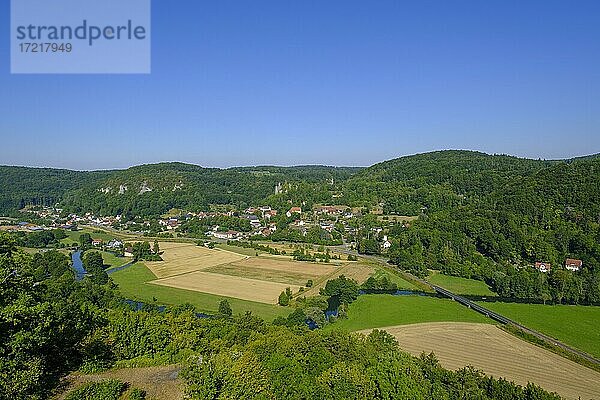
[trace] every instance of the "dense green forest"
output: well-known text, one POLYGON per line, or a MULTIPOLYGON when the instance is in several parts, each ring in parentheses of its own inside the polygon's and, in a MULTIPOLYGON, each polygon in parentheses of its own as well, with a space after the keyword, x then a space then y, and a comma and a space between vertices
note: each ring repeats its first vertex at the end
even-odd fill
MULTIPOLYGON (((121 367, 181 363, 186 368, 181 372, 191 399, 432 399, 515 399, 530 400, 559 399, 532 384, 525 387, 488 377, 469 367, 454 372, 443 369, 432 354, 416 358, 402 351, 393 337, 379 330, 367 336, 335 331, 309 331, 302 319, 294 323, 272 324, 249 314, 230 316, 230 309, 222 307, 222 315, 211 318, 198 318, 192 307, 183 305, 160 312, 150 307, 139 311, 132 310, 116 295, 115 286, 109 278, 86 277, 81 281, 76 281, 67 256, 53 250, 32 256, 17 250, 15 240, 0 232, 0 382, 0 399, 44 399, 51 395, 62 377, 74 370, 93 372, 117 365, 121 367)), ((86 393, 117 396, 124 389, 119 382, 109 381, 81 388, 71 398, 85 398, 86 393)))
POLYGON ((63 199, 66 194, 88 185, 95 185, 111 172, 85 172, 55 169, 0 166, 0 215, 5 215, 29 205, 39 205, 52 206, 63 199))

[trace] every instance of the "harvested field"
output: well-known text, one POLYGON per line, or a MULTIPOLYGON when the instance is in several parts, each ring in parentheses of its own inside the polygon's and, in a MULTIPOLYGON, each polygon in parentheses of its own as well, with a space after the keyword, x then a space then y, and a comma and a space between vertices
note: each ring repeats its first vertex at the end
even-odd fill
POLYGON ((327 275, 340 269, 340 267, 329 264, 322 264, 303 262, 294 261, 288 258, 281 259, 258 257, 254 257, 232 262, 230 264, 248 269, 253 268, 257 268, 298 273, 309 275, 315 277, 327 275))
MULTIPOLYGON (((401 348, 417 356, 424 352, 434 352, 442 365, 447 368, 455 370, 470 365, 482 370, 487 374, 496 377, 501 377, 522 385, 532 382, 547 390, 555 392, 568 399, 600 399, 600 373, 582 366, 553 353, 521 340, 505 332, 495 325, 471 323, 447 323, 425 323, 383 328, 397 338, 401 348)), ((369 333, 370 329, 361 333, 369 333)))
POLYGON ((372 267, 367 265, 361 264, 356 264, 352 263, 347 265, 340 271, 340 275, 344 275, 345 277, 354 279, 359 283, 366 281, 376 270, 372 267))
POLYGON ((283 283, 296 286, 304 286, 309 279, 314 279, 319 276, 309 274, 305 274, 284 270, 269 269, 254 267, 250 268, 232 264, 226 264, 208 268, 202 271, 213 273, 260 280, 283 283))
POLYGON ((184 243, 180 243, 160 242, 160 247, 162 254, 163 261, 153 262, 145 262, 146 266, 150 269, 157 278, 163 278, 201 270, 214 266, 244 259, 245 256, 227 251, 210 249, 192 244, 184 243))
POLYGON ((64 391, 60 394, 52 398, 55 399, 64 399, 69 391, 77 388, 86 383, 99 381, 109 379, 116 379, 120 381, 128 383, 133 387, 139 388, 146 391, 148 399, 178 400, 184 398, 183 394, 184 384, 178 377, 179 372, 181 368, 177 366, 161 366, 159 367, 135 368, 127 368, 107 371, 97 374, 91 374, 87 375, 76 373, 69 375, 64 382, 64 391))
POLYGON ((279 294, 291 285, 279 283, 211 273, 200 271, 180 275, 149 282, 153 284, 213 294, 223 296, 271 304, 276 304, 279 294))

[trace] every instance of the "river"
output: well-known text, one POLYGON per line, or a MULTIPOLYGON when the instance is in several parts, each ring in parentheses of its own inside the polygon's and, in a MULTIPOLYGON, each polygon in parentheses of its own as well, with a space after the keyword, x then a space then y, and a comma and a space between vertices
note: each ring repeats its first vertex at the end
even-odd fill
POLYGON ((79 251, 76 251, 71 254, 72 262, 72 266, 75 271, 76 275, 76 280, 81 281, 86 274, 87 273, 83 266, 82 260, 81 257, 81 250, 77 250, 79 251))

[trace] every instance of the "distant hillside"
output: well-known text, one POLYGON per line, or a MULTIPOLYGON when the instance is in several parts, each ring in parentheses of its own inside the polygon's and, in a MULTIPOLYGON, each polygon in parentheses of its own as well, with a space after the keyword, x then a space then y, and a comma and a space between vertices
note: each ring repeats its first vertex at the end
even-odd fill
POLYGON ((438 209, 462 203, 465 198, 480 197, 485 196, 492 191, 525 176, 529 176, 556 162, 550 161, 539 161, 502 155, 490 155, 478 152, 450 150, 434 152, 404 157, 380 163, 365 169, 348 181, 346 185, 345 198, 346 203, 357 205, 382 202, 387 213, 395 213, 407 215, 413 215, 420 212, 421 208, 438 209))
POLYGON ((58 202, 68 209, 75 211, 91 211, 106 215, 124 214, 141 215, 159 215, 172 208, 182 208, 201 211, 211 204, 230 204, 242 207, 259 203, 274 193, 275 186, 280 183, 305 183, 311 185, 345 181, 360 169, 322 166, 276 167, 270 166, 232 168, 228 169, 207 168, 183 163, 161 163, 133 167, 125 170, 93 172, 81 172, 64 170, 15 167, 2 167, 0 185, 0 212, 5 213, 19 209, 26 205, 52 205, 58 202))
POLYGON ((85 185, 93 185, 111 172, 83 172, 58 169, 0 166, 0 215, 19 209, 27 205, 53 205, 66 194, 85 185))
MULTIPOLYGON (((202 210, 213 204, 230 204, 240 208, 265 202, 282 208, 291 202, 295 204, 334 203, 370 207, 382 204, 385 212, 406 215, 418 215, 424 210, 431 212, 450 209, 461 205, 497 202, 520 193, 533 196, 531 187, 540 187, 544 191, 557 185, 554 178, 565 175, 569 181, 569 171, 585 168, 599 160, 596 155, 565 161, 548 161, 524 159, 503 155, 490 155, 478 152, 453 150, 434 152, 404 157, 380 163, 367 168, 355 168, 320 166, 277 167, 273 166, 243 167, 226 169, 208 168, 182 163, 165 163, 136 166, 125 170, 90 172, 17 167, 0 167, 0 213, 5 214, 27 205, 50 205, 59 202, 68 209, 76 211, 91 211, 103 214, 159 215, 172 208, 202 210), (281 182, 283 194, 275 195, 275 186, 281 182)), ((558 187, 554 192, 561 196, 566 192, 558 187)), ((504 207, 514 207, 507 203, 504 207)))

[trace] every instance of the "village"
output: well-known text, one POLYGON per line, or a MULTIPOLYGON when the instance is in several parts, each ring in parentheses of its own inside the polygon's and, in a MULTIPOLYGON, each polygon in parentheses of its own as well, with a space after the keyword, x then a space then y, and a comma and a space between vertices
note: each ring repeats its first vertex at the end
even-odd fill
MULTIPOLYGON (((243 210, 230 209, 226 210, 193 212, 177 210, 167 215, 155 219, 145 218, 134 218, 126 222, 122 215, 108 216, 98 216, 90 212, 82 214, 68 213, 61 208, 44 206, 28 207, 22 210, 24 218, 28 220, 16 222, 6 219, 0 221, 0 231, 17 232, 34 232, 59 229, 67 231, 76 231, 82 227, 101 229, 114 232, 149 237, 165 238, 190 237, 214 242, 245 241, 286 241, 342 246, 351 250, 358 250, 358 240, 365 237, 376 242, 376 250, 370 254, 386 254, 392 246, 392 239, 387 236, 391 227, 397 223, 406 228, 415 217, 383 216, 381 211, 376 208, 365 213, 364 209, 350 207, 343 205, 316 205, 307 210, 299 206, 292 206, 281 212, 266 205, 249 207, 243 210), (196 232, 187 228, 191 221, 203 222, 204 231, 196 232), (361 225, 362 218, 366 213, 374 217, 375 224, 361 225), (230 229, 227 223, 221 224, 216 222, 223 221, 239 221, 235 224, 243 229, 230 229), (279 234, 283 230, 288 231, 288 236, 279 234), (308 237, 311 233, 316 234, 318 238, 308 237)), ((133 256, 130 246, 117 239, 106 241, 92 237, 92 247, 117 252, 125 256, 133 256)), ((579 272, 583 266, 583 260, 567 258, 561 267, 572 272, 579 272)), ((534 264, 518 266, 533 268, 542 273, 549 273, 552 269, 552 263, 537 260, 534 264)))

